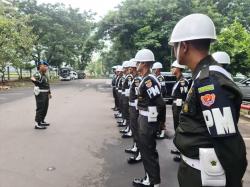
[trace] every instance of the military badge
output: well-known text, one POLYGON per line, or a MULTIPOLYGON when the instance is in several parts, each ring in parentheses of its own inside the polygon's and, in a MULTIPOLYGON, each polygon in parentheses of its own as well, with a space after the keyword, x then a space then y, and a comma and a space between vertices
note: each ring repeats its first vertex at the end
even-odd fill
POLYGON ((214 160, 210 162, 211 164, 211 166, 217 166, 217 162, 214 160))
POLYGON ((215 94, 207 94, 203 96, 201 96, 201 100, 203 105, 209 107, 214 104, 216 96, 215 94))

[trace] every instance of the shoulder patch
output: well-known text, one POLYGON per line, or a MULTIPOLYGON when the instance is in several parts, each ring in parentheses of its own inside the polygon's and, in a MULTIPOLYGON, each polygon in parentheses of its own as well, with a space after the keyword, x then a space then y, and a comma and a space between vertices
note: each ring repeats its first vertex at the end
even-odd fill
POLYGON ((161 77, 158 78, 159 81, 163 81, 163 78, 161 77))
POLYGON ((152 81, 150 80, 149 80, 145 81, 146 88, 147 87, 149 88, 152 87, 152 81))
POLYGON ((200 98, 202 102, 203 105, 209 107, 214 104, 216 97, 216 95, 212 93, 213 94, 207 94, 203 96, 200 97, 202 98, 200 98))

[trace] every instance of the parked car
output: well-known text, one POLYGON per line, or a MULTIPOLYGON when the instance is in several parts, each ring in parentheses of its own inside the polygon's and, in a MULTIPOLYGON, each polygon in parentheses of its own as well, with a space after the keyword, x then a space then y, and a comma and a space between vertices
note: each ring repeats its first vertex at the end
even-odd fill
POLYGON ((247 79, 244 79, 240 81, 238 81, 242 84, 246 85, 250 85, 250 78, 245 78, 247 79))
POLYGON ((163 97, 164 101, 168 104, 172 104, 173 99, 172 99, 171 95, 172 93, 172 89, 177 80, 176 78, 177 77, 171 74, 173 73, 169 72, 161 72, 164 77, 165 81, 166 89, 167 91, 165 95, 163 95, 163 97))
POLYGON ((234 82, 240 82, 248 78, 246 76, 241 74, 237 74, 237 75, 233 77, 234 82))
POLYGON ((86 76, 87 75, 83 72, 78 71, 77 73, 78 75, 78 79, 84 79, 86 76))
POLYGON ((243 100, 248 101, 250 101, 250 84, 244 84, 237 82, 236 83, 239 87, 243 95, 243 100))
POLYGON ((78 79, 78 74, 74 71, 70 71, 70 74, 71 80, 75 80, 78 79))
POLYGON ((71 79, 71 75, 70 71, 71 73, 71 68, 70 68, 64 67, 66 68, 60 68, 58 73, 59 75, 60 80, 63 81, 65 80, 70 81, 71 79))

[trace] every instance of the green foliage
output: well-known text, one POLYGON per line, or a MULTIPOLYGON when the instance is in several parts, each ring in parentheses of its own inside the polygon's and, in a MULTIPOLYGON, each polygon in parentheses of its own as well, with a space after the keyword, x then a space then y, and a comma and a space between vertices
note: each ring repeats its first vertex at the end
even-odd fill
POLYGON ((16 10, 16 9, 9 5, 5 5, 1 3, 0 12, 0 70, 3 74, 5 72, 6 66, 10 64, 17 69, 18 73, 20 69, 25 68, 25 64, 22 62, 26 61, 26 62, 30 60, 29 56, 30 56, 36 36, 32 33, 32 29, 28 25, 28 19, 30 18, 24 15, 20 15, 16 10))
POLYGON ((37 2, 34 0, 20 0, 17 4, 18 8, 23 14, 30 15, 30 24, 33 28, 33 32, 38 36, 38 38, 34 47, 33 55, 33 59, 37 62, 41 60, 45 60, 49 62, 52 66, 60 66, 64 61, 68 66, 68 64, 75 68, 83 70, 86 66, 86 63, 90 61, 90 57, 86 58, 84 54, 87 48, 90 55, 91 55, 92 49, 89 45, 88 41, 91 33, 94 27, 93 20, 93 13, 89 12, 79 12, 79 9, 67 8, 62 4, 47 4, 37 5, 37 2))
POLYGON ((224 18, 226 22, 226 24, 231 24, 236 20, 242 24, 249 32, 250 30, 250 13, 249 15, 250 7, 250 0, 213 0, 215 5, 216 5, 217 9, 224 18))
MULTIPOLYGON (((156 56, 156 60, 162 62, 165 67, 165 70, 169 70, 168 68, 174 59, 171 49, 168 45, 168 40, 175 25, 181 18, 191 13, 203 13, 209 15, 213 20, 216 26, 217 33, 230 24, 236 19, 240 21, 246 28, 249 28, 249 14, 250 0, 181 0, 124 0, 116 10, 110 12, 100 21, 97 34, 100 39, 111 41, 111 45, 108 46, 108 50, 102 51, 101 58, 105 67, 110 68, 114 65, 123 63, 122 61, 127 60, 135 56, 136 51, 142 48, 148 48, 152 50, 156 56)), ((231 67, 236 71, 235 67, 231 67)), ((220 50, 224 50, 222 47, 220 50)))
POLYGON ((61 4, 42 4, 38 5, 36 0, 8 0, 11 4, 4 4, 0 0, 0 72, 4 73, 6 66, 10 63, 14 65, 19 72, 22 69, 30 69, 34 67, 27 62, 33 60, 36 62, 43 60, 48 61, 51 65, 56 67, 61 66, 63 62, 77 69, 82 70, 86 68, 94 74, 106 72, 114 65, 121 64, 124 60, 128 60, 134 57, 135 53, 142 48, 150 48, 154 53, 157 61, 162 62, 166 72, 170 66, 174 59, 172 49, 168 44, 168 40, 175 25, 181 18, 191 13, 203 13, 209 15, 213 20, 216 26, 217 33, 219 33, 217 45, 216 43, 211 50, 225 51, 229 53, 232 59, 231 71, 234 75, 237 72, 249 72, 249 56, 250 6, 250 0, 142 0, 124 0, 115 10, 111 11, 98 23, 94 23, 92 12, 80 12, 79 9, 74 9, 61 4), (92 63, 92 56, 97 53, 100 53, 100 58, 92 63))
POLYGON ((213 47, 213 51, 219 51, 223 50, 229 54, 231 59, 231 63, 229 67, 232 74, 237 74, 235 73, 240 72, 243 74, 248 75, 250 71, 250 33, 244 28, 242 24, 236 21, 234 23, 223 29, 222 30, 218 37, 218 40, 213 47))
POLYGON ((91 61, 93 62, 89 63, 86 69, 91 76, 94 77, 98 77, 102 75, 103 75, 103 65, 101 61, 99 60, 94 60, 96 61, 91 61))

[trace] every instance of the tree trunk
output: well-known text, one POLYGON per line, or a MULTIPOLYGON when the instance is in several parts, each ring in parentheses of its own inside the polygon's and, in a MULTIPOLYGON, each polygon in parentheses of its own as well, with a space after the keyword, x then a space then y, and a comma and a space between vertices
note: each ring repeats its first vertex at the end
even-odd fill
POLYGON ((23 79, 22 74, 22 68, 20 68, 20 80, 22 80, 23 79))
POLYGON ((7 69, 8 79, 9 82, 10 78, 10 70, 8 69, 10 69, 8 65, 7 69))

